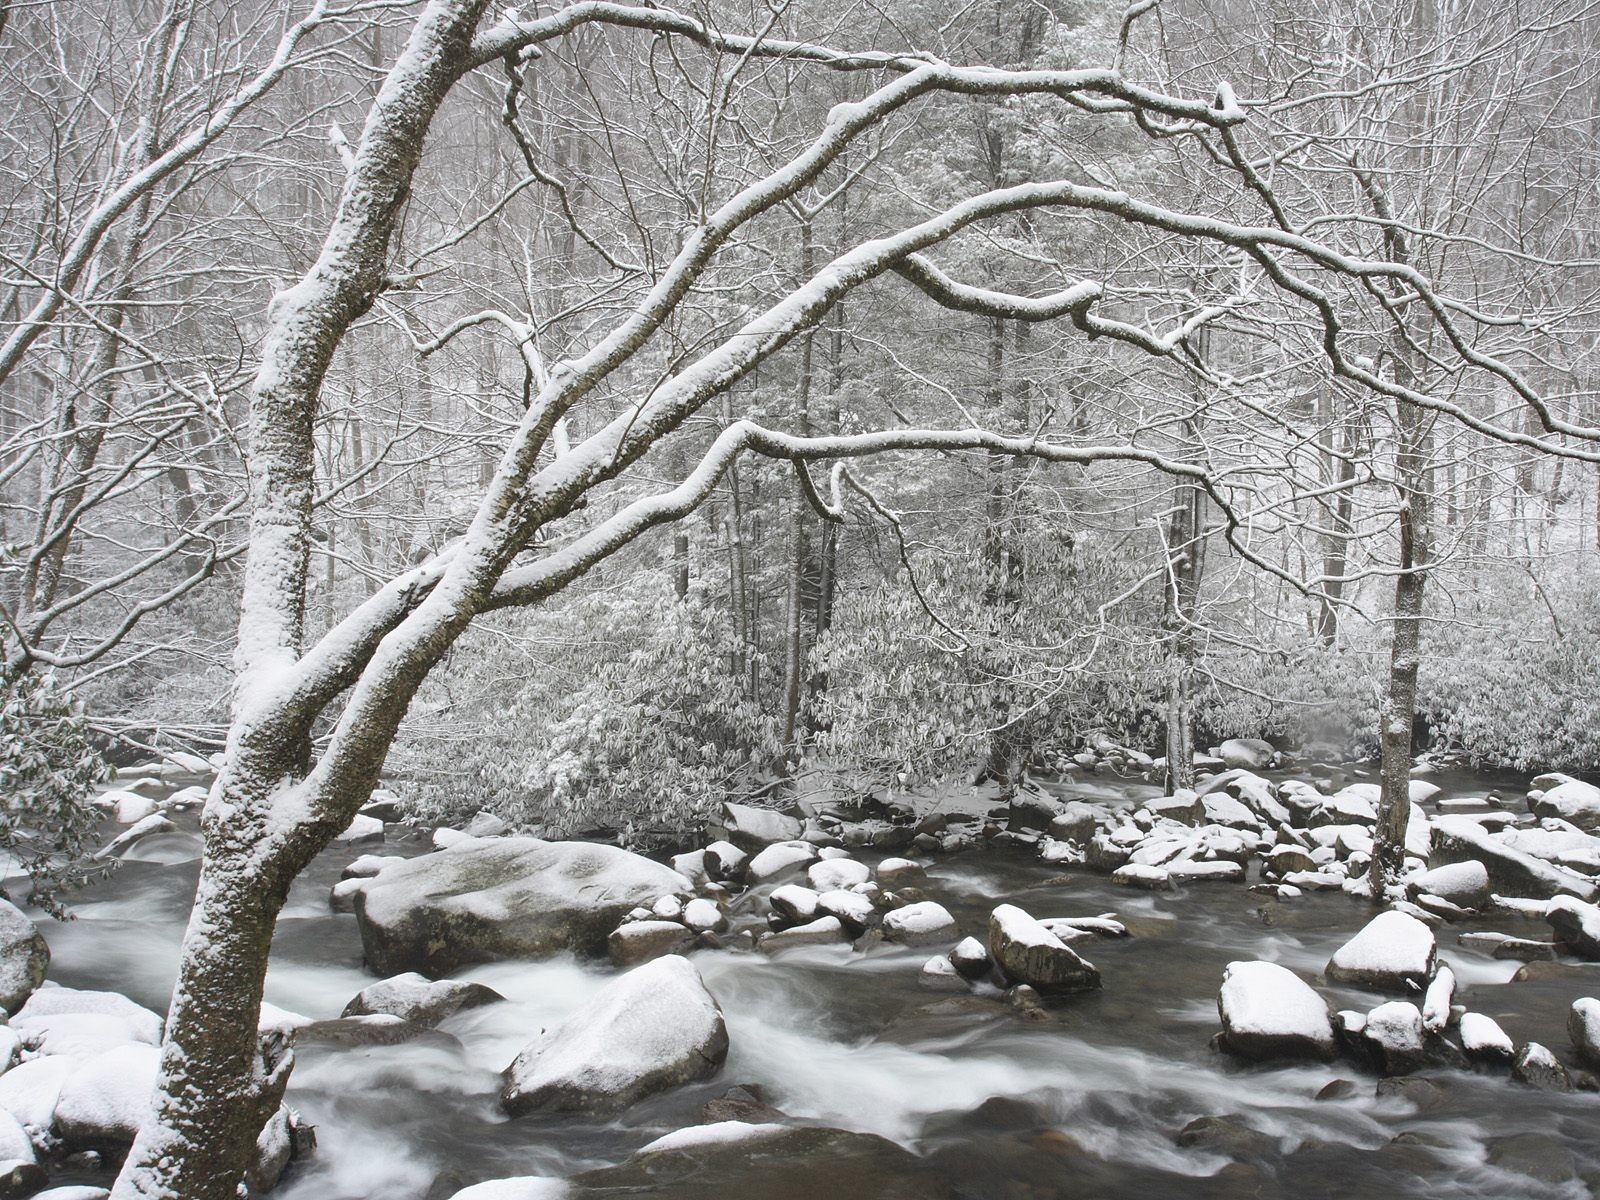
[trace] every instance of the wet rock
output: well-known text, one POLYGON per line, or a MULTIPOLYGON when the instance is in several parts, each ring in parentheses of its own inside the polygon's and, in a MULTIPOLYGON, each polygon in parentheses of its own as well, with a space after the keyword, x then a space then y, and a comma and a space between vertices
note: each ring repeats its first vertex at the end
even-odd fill
POLYGON ((1540 818, 1554 818, 1566 821, 1583 830, 1600 830, 1600 788, 1560 773, 1550 773, 1534 778, 1528 797, 1530 811, 1540 818))
POLYGON ((1233 1114, 1224 1116, 1205 1116, 1192 1121, 1178 1133, 1175 1140, 1180 1147, 1199 1150, 1238 1160, 1262 1160, 1273 1156, 1277 1149, 1277 1140, 1248 1126, 1241 1115, 1233 1114))
POLYGON ((429 1027, 389 1014, 372 1014, 320 1020, 305 1020, 293 1026, 291 1032, 296 1045, 315 1044, 346 1047, 394 1045, 413 1040, 427 1033, 429 1027))
POLYGON ((1496 1139, 1487 1144, 1487 1156, 1489 1164, 1502 1170, 1544 1183, 1557 1186, 1574 1184, 1579 1178, 1576 1161, 1570 1149, 1557 1139, 1541 1133, 1530 1132, 1496 1139))
POLYGON ((1351 1080, 1342 1078, 1330 1081, 1317 1092, 1314 1098, 1318 1101, 1328 1102, 1351 1099, 1357 1096, 1361 1090, 1358 1084, 1351 1080))
POLYGON ((531 838, 470 839, 447 850, 389 866, 372 879, 356 899, 356 913, 368 965, 385 975, 414 971, 438 975, 472 963, 541 956, 567 950, 599 955, 605 948, 608 934, 632 907, 651 904, 660 894, 689 890, 689 881, 671 869, 616 847, 579 842, 549 842, 531 838))
POLYGON ((1533 961, 1525 964, 1513 974, 1511 982, 1556 982, 1569 983, 1577 987, 1591 986, 1597 978, 1596 973, 1592 968, 1558 961, 1533 961))
POLYGON ((159 1065, 160 1051, 154 1046, 142 1044, 124 1045, 84 1061, 63 1078, 55 1108, 55 1130, 70 1148, 122 1149, 130 1145, 147 1115, 159 1065))
POLYGON ((800 819, 774 810, 727 802, 724 807, 720 831, 721 837, 745 852, 754 852, 771 844, 802 839, 804 824, 800 819))
POLYGON ((549 1111, 618 1112, 647 1096, 713 1075, 727 1056, 728 1038, 722 1012, 691 962, 679 956, 667 956, 641 966, 610 983, 580 1011, 548 1029, 525 1048, 506 1069, 500 1102, 510 1115, 549 1111))
POLYGON ((842 924, 836 917, 824 916, 805 924, 775 932, 769 932, 760 936, 756 947, 764 953, 772 954, 782 950, 803 946, 836 944, 847 939, 842 924))
POLYGON ((1590 961, 1600 961, 1600 907, 1568 896, 1558 896, 1551 900, 1546 915, 1558 941, 1574 955, 1590 961))
POLYGON ((955 920, 943 906, 931 901, 920 901, 892 910, 884 916, 882 927, 885 938, 894 943, 909 946, 923 946, 949 942, 956 937, 957 931, 955 920))
POLYGON ((1007 829, 1014 831, 1027 830, 1048 831, 1053 821, 1063 813, 1064 805, 1050 797, 1034 793, 1024 792, 1017 795, 1008 805, 1005 818, 1007 829))
POLYGON ((648 1197, 652 1200, 704 1200, 708 1197, 760 1196, 762 1200, 819 1200, 826 1197, 869 1197, 873 1200, 950 1200, 952 1192, 939 1168, 890 1141, 878 1136, 817 1127, 720 1123, 677 1131, 645 1147, 624 1164, 579 1175, 571 1182, 583 1191, 625 1200, 648 1197))
POLYGON ((1379 1080, 1374 1093, 1380 1098, 1399 1099, 1409 1103, 1422 1112, 1432 1111, 1440 1107, 1445 1101, 1445 1094, 1437 1084, 1427 1079, 1404 1075, 1395 1075, 1379 1080))
POLYGON ((1479 908, 1488 902, 1490 891, 1489 871, 1480 861, 1470 860, 1464 862, 1449 864, 1421 872, 1406 880, 1407 891, 1415 900, 1424 895, 1436 896, 1464 908, 1479 908))
POLYGON ((687 950, 694 944, 696 932, 675 921, 659 920, 643 920, 622 924, 607 937, 608 954, 613 964, 622 967, 632 966, 669 954, 677 954, 687 950))
POLYGON ((1101 985, 1100 973, 1093 964, 1080 956, 1037 920, 1016 905, 1004 904, 993 909, 989 921, 987 947, 989 956, 1006 979, 1012 983, 1027 984, 1047 994, 1098 989, 1101 985))
POLYGON ((9 1013, 16 1013, 42 984, 50 959, 50 952, 44 938, 30 919, 12 904, 0 898, 0 1005, 9 1013))
POLYGON ((1230 1053, 1252 1060, 1289 1059, 1329 1060, 1335 1051, 1335 1039, 1326 1003, 1310 986, 1287 969, 1275 963, 1238 961, 1227 965, 1218 999, 1218 1012, 1223 1025, 1222 1044, 1230 1053))
POLYGON ((1493 1065, 1509 1065, 1515 1057, 1514 1043, 1495 1020, 1480 1013, 1467 1012, 1460 1018, 1459 1029, 1463 1049, 1470 1060, 1493 1065))
POLYGON ((975 938, 969 937, 959 942, 949 955, 949 960, 956 971, 965 979, 974 980, 986 977, 993 968, 993 962, 985 946, 975 938))
POLYGON ((919 973, 918 981, 921 986, 936 991, 965 991, 968 985, 946 955, 935 955, 925 962, 919 973))
POLYGON ((1006 991, 1005 995, 1006 1003, 1016 1014, 1026 1020, 1035 1021, 1048 1021, 1050 1017, 1042 996, 1037 989, 1027 984, 1017 984, 1006 991))
POLYGON ((1600 1000, 1585 997, 1574 1001, 1569 1011, 1567 1023, 1568 1032, 1580 1062, 1600 1070, 1600 1000))
POLYGON ((701 1107, 700 1115, 705 1123, 737 1121, 753 1124, 780 1122, 787 1119, 787 1114, 767 1103, 763 1091, 757 1084, 737 1085, 701 1107))
POLYGON ((1270 743, 1257 739, 1241 739, 1228 739, 1217 747, 1216 754, 1227 768, 1254 771, 1266 769, 1271 765, 1275 752, 1270 743))
POLYGON ((746 867, 746 875, 752 882, 759 883, 778 878, 803 868, 818 859, 818 848, 806 841, 786 841, 768 846, 756 853, 749 861, 746 867))
POLYGON ((458 1011, 504 1000, 499 993, 482 984, 457 980, 431 981, 417 973, 406 973, 369 985, 348 1002, 341 1015, 347 1017, 367 1015, 390 1015, 431 1028, 458 1011))
POLYGON ((1531 1041, 1518 1054, 1512 1066, 1512 1077, 1520 1083, 1546 1091, 1567 1092, 1572 1090, 1571 1080, 1565 1068, 1545 1046, 1531 1041))
POLYGON ((1330 979, 1383 989, 1404 990, 1408 985, 1420 989, 1425 987, 1433 972, 1436 954, 1434 934, 1426 925, 1406 913, 1387 911, 1377 915, 1353 938, 1336 951, 1326 969, 1330 979))

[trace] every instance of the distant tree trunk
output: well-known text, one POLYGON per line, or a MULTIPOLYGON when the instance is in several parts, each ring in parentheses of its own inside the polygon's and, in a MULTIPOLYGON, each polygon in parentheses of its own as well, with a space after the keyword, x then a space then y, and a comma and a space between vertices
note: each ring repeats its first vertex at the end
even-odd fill
MULTIPOLYGON (((1204 561, 1205 492, 1194 484, 1180 483, 1174 490, 1173 509, 1167 532, 1169 556, 1167 598, 1169 637, 1169 671, 1165 753, 1166 761, 1165 781, 1168 792, 1195 786, 1194 682, 1198 647, 1195 631, 1204 561)), ((1194 421, 1187 421, 1184 429, 1191 442, 1199 440, 1194 421)))
MULTIPOLYGON (((782 760, 779 769, 786 775, 796 766, 801 755, 799 714, 804 682, 804 657, 805 580, 807 564, 806 500, 797 483, 791 509, 788 546, 781 722, 782 760)), ((811 436, 810 399, 813 384, 814 334, 807 330, 800 342, 800 370, 796 400, 795 431, 802 436, 811 436)), ((814 241, 812 220, 808 216, 800 221, 801 236, 799 278, 802 282, 811 278, 814 268, 814 241)))
MULTIPOLYGON (((1018 499, 1017 462, 993 454, 988 460, 984 556, 985 576, 985 600, 991 614, 991 628, 997 648, 1016 633, 1014 623, 1021 601, 1024 566, 1017 512, 1018 499)), ((986 769, 987 776, 999 785, 1001 798, 1014 794, 1024 775, 1027 753, 1025 722, 1013 715, 1003 679, 996 699, 986 769)), ((990 322, 988 345, 989 404, 1014 432, 1026 428, 1030 395, 1018 369, 1013 371, 1018 380, 1009 390, 1009 412, 1005 345, 1006 323, 997 317, 990 322)), ((1017 344, 1019 351, 1026 345, 1027 324, 1018 325, 1017 344)))
POLYGON ((1332 500, 1331 513, 1332 530, 1328 536, 1322 571, 1323 581, 1318 593, 1317 638, 1322 647, 1332 648, 1337 642, 1352 528, 1353 495, 1349 485, 1354 477, 1354 433, 1351 413, 1336 419, 1334 412, 1334 398, 1331 389, 1325 389, 1319 399, 1323 414, 1321 423, 1327 431, 1330 447, 1324 455, 1326 480, 1342 488, 1332 500))

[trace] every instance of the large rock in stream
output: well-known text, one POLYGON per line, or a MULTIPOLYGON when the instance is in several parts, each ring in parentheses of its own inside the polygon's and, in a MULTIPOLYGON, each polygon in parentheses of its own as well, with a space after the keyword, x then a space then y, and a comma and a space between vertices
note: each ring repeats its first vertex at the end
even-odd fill
POLYGON ((707 1077, 720 1067, 728 1052, 728 1036, 722 1012, 690 961, 674 954, 647 963, 614 980, 579 1011, 545 1031, 521 1051, 505 1071, 500 1101, 511 1116, 534 1112, 618 1113, 644 1097, 707 1077))
POLYGON ((1288 1059, 1331 1060, 1335 1051, 1335 1038, 1326 1003, 1310 986, 1286 968, 1266 961, 1235 961, 1226 966, 1217 1004, 1223 1027, 1222 1046, 1233 1054, 1253 1060, 1288 1059))
POLYGON ((1436 960, 1436 945, 1433 933, 1423 922, 1403 912, 1391 910, 1377 914, 1364 928, 1337 950, 1329 962, 1326 972, 1329 979, 1381 989, 1406 990, 1408 986, 1421 990, 1426 987, 1433 974, 1436 960))
POLYGON ((50 951, 43 937, 29 918, 9 902, 0 899, 0 1005, 9 1013, 17 1012, 42 982, 50 960, 50 951))
POLYGON ((633 907, 648 906, 661 894, 691 891, 689 880, 670 868, 616 847, 580 842, 554 842, 518 837, 460 841, 447 850, 383 867, 357 895, 355 905, 366 961, 376 971, 388 976, 413 971, 437 976, 466 965, 509 958, 539 957, 566 950, 595 955, 605 954, 607 936, 633 907))
POLYGON ((1434 865, 1475 860, 1485 865, 1493 889, 1502 894, 1545 899, 1564 894, 1592 902, 1600 892, 1600 886, 1581 875, 1518 850, 1504 839, 1491 834, 1479 822, 1464 816, 1448 816, 1434 819, 1431 860, 1434 865))
POLYGON ((1010 983, 1029 985, 1046 994, 1098 989, 1101 985, 1100 973, 1094 965, 1077 954, 1043 924, 1015 905, 1001 904, 992 911, 989 924, 987 949, 991 958, 1010 983))

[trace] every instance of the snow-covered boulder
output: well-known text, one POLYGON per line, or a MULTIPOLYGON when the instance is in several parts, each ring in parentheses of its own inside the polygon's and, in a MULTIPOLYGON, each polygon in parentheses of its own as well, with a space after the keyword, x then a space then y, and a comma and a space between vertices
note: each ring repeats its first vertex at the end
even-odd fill
POLYGON ((1334 1055, 1335 1039, 1326 1003, 1309 985, 1287 969, 1275 963, 1260 961, 1236 961, 1227 965, 1218 999, 1218 1009, 1223 1028, 1222 1044, 1230 1053, 1252 1060, 1287 1059, 1327 1060, 1334 1055))
POLYGON ((537 1111, 619 1112, 646 1096, 712 1075, 721 1065, 728 1052, 728 1036, 722 1012, 691 962, 679 956, 666 956, 639 967, 610 983, 577 1013, 551 1027, 526 1047, 506 1069, 500 1101, 512 1116, 537 1111))
POLYGON ((918 981, 921 986, 936 991, 961 991, 966 989, 966 982, 946 955, 935 954, 926 960, 919 972, 918 981))
POLYGON ((836 944, 846 938, 844 927, 836 916, 820 916, 809 922, 789 928, 761 935, 757 942, 757 948, 765 953, 771 954, 787 949, 803 946, 836 944))
POLYGON ((1441 964, 1426 990, 1422 1009, 1423 1029, 1430 1034, 1441 1034, 1450 1022, 1456 986, 1456 978, 1452 968, 1441 964))
POLYGON ((953 917, 943 906, 931 901, 920 901, 885 913, 882 924, 884 935, 888 941, 907 946, 925 946, 953 940, 957 933, 956 923, 953 917))
POLYGON ((852 936, 859 936, 869 928, 877 924, 879 919, 876 908, 870 898, 857 892, 835 889, 821 893, 818 899, 818 913, 835 917, 852 936))
POLYGON ((136 843, 154 834, 175 832, 178 827, 169 819, 159 813, 153 813, 136 822, 113 839, 94 855, 96 859, 103 860, 114 857, 119 857, 136 843))
POLYGON ((632 966, 669 954, 677 954, 687 950, 694 944, 697 934, 677 921, 663 920, 643 920, 623 923, 608 936, 607 943, 609 957, 614 964, 620 967, 632 966))
POLYGON ((684 924, 697 932, 709 932, 725 929, 728 924, 727 918, 713 900, 703 897, 697 897, 688 901, 684 906, 681 918, 684 924))
POLYGON ((37 1137, 49 1133, 62 1086, 68 1076, 89 1059, 69 1055, 37 1057, 20 1063, 0 1077, 0 1106, 37 1137))
POLYGON ((405 973, 369 985, 348 1002, 341 1015, 346 1017, 385 1014, 431 1027, 462 1009, 476 1007, 502 1000, 502 996, 491 988, 479 983, 456 980, 432 981, 417 973, 405 973))
POLYGON ((924 869, 921 865, 910 859, 891 857, 879 863, 874 876, 880 884, 887 888, 901 887, 921 883, 926 877, 924 869))
POLYGON ((1377 988, 1403 990, 1409 985, 1421 990, 1432 976, 1436 955, 1435 937, 1428 926, 1408 914, 1391 910, 1378 914, 1356 935, 1335 952, 1327 967, 1328 978, 1377 988))
POLYGON ((1271 765, 1275 752, 1271 744, 1258 739, 1237 738, 1224 741, 1217 749, 1216 754, 1228 768, 1255 771, 1265 769, 1271 765))
POLYGON ((974 980, 987 976, 993 967, 993 961, 983 943, 972 937, 967 937, 957 944, 950 952, 948 958, 955 970, 965 979, 974 980))
POLYGON ((96 797, 95 803, 99 806, 110 810, 116 823, 124 825, 132 825, 161 811, 161 802, 136 790, 108 790, 96 797))
POLYGON ((48 984, 41 986, 11 1020, 11 1026, 26 1043, 46 1054, 91 1054, 130 1043, 159 1045, 163 1022, 158 1015, 117 993, 69 988, 48 984))
POLYGON ((989 922, 987 947, 990 958, 1010 983, 1029 985, 1044 994, 1098 989, 1102 980, 1097 968, 1066 945, 1062 940, 1020 907, 1003 903, 992 911, 989 922))
POLYGON ((1563 893, 1591 902, 1600 892, 1600 886, 1580 875, 1526 853, 1487 831, 1477 820, 1463 816, 1437 817, 1433 822, 1433 846, 1431 858, 1435 864, 1477 860, 1486 867, 1494 890, 1502 894, 1546 899, 1563 893))
POLYGON ((756 884, 778 878, 808 865, 818 859, 818 848, 807 841, 791 840, 766 846, 749 859, 746 869, 749 879, 756 884))
POLYGON ((797 818, 772 810, 728 802, 724 807, 721 829, 723 838, 743 850, 752 852, 774 843, 799 840, 804 834, 804 823, 797 818))
MULTIPOLYGON (((10 1113, 0 1110, 0 1164, 24 1163, 29 1164, 37 1163, 37 1154, 29 1134, 20 1122, 10 1113)), ((6 1167, 0 1166, 0 1171, 6 1171, 6 1167)))
POLYGON ((368 879, 375 876, 386 867, 406 861, 403 856, 391 855, 363 854, 347 865, 341 872, 341 880, 368 879))
POLYGON ((867 882, 871 876, 870 868, 866 864, 850 858, 831 857, 823 859, 811 865, 807 872, 808 885, 819 893, 844 889, 867 882))
POLYGON ((1147 890, 1170 890, 1173 886, 1171 874, 1166 867, 1130 863, 1113 871, 1111 875, 1112 882, 1119 885, 1147 890))
POLYGON ((689 882, 672 869, 616 847, 580 842, 549 842, 523 836, 465 841, 446 851, 393 864, 380 871, 356 897, 356 913, 368 966, 385 975, 414 971, 438 975, 471 963, 540 956, 566 950, 595 954, 605 951, 607 936, 631 908, 650 905, 660 894, 689 890, 689 882))
POLYGON ((572 1187, 564 1180, 546 1177, 524 1176, 492 1180, 472 1185, 453 1194, 449 1200, 563 1200, 572 1194, 572 1187))
POLYGON ((481 810, 468 821, 465 831, 469 836, 483 838, 502 836, 510 832, 510 825, 505 819, 496 814, 486 810, 481 810))
POLYGON ((1586 1065, 1593 1068, 1600 1068, 1600 1000, 1586 997, 1575 1000, 1570 1007, 1567 1024, 1568 1031, 1578 1057, 1586 1065))
POLYGON ((1391 1075, 1410 1073, 1423 1064, 1423 1016, 1415 1004, 1403 1001, 1392 1001, 1378 1006, 1370 1011, 1361 1030, 1362 1042, 1382 1072, 1391 1075))
POLYGON ((349 845, 380 842, 384 839, 385 829, 384 822, 374 817, 357 814, 346 828, 335 836, 335 842, 349 845))
POLYGON ((1486 1015, 1470 1011, 1463 1014, 1459 1023, 1459 1032, 1463 1049, 1469 1059, 1496 1065, 1507 1065, 1515 1058, 1515 1047, 1512 1040, 1496 1021, 1486 1015))
POLYGON ((1560 773, 1550 773, 1536 778, 1528 795, 1529 809, 1537 816, 1543 818, 1559 818, 1586 830, 1600 830, 1600 788, 1560 773))
POLYGON ((1406 882, 1407 891, 1415 898, 1420 895, 1430 895, 1439 897, 1463 908, 1477 908, 1488 902, 1490 891, 1490 882, 1487 868, 1475 859, 1462 862, 1444 865, 1412 875, 1406 882))
POLYGON ((1569 896, 1559 896, 1550 900, 1545 916, 1554 931, 1557 940, 1576 956, 1592 961, 1600 960, 1600 906, 1577 900, 1569 896))
POLYGON ((63 1079, 55 1109, 55 1131, 74 1149, 128 1147, 148 1113, 158 1070, 160 1053, 156 1047, 142 1044, 124 1045, 81 1063, 63 1079))
POLYGON ((804 924, 816 918, 819 895, 815 890, 796 884, 786 884, 775 888, 768 898, 774 912, 785 921, 794 924, 804 924))
POLYGON ((16 1013, 42 983, 50 960, 50 952, 44 938, 30 919, 12 904, 0 898, 0 1005, 9 1013, 16 1013))

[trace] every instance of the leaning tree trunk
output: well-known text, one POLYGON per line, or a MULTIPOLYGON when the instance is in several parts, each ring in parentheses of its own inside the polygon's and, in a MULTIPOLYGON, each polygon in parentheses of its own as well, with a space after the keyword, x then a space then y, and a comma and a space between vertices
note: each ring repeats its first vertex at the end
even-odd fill
POLYGON ((262 1048, 255 1029, 274 924, 295 874, 339 831, 336 822, 284 817, 280 807, 308 765, 310 721, 319 706, 289 686, 300 650, 309 560, 315 417, 323 377, 345 332, 371 305, 384 283, 389 246, 430 125, 446 94, 469 65, 467 51, 487 0, 431 0, 376 98, 319 259, 299 282, 275 298, 251 399, 252 514, 240 622, 233 724, 225 766, 206 803, 200 887, 184 944, 164 1039, 153 1107, 115 1184, 114 1200, 234 1200, 261 1128, 279 1102, 290 1065, 286 1055, 262 1048))

